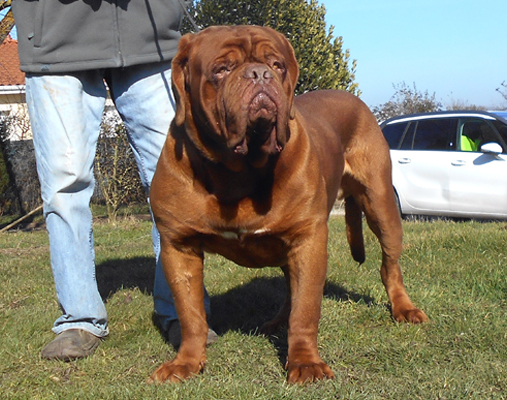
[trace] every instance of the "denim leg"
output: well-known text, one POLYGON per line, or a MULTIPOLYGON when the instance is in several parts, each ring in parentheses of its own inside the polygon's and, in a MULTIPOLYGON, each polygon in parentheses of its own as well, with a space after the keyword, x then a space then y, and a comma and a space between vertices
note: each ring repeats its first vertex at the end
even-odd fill
POLYGON ((32 127, 38 174, 40 179, 45 218, 50 241, 50 254, 57 295, 63 314, 54 324, 53 331, 57 334, 69 329, 80 328, 100 337, 108 335, 106 310, 98 290, 95 275, 95 269, 91 210, 89 206, 94 187, 93 164, 106 93, 101 76, 96 72, 85 72, 67 75, 28 75, 26 79, 26 93, 32 127))
MULTIPOLYGON (((159 63, 150 65, 135 66, 112 71, 110 87, 117 108, 126 126, 130 141, 139 169, 142 182, 148 193, 158 160, 168 132, 170 124, 175 114, 175 103, 171 88, 171 76, 170 63, 159 63)), ((153 245, 156 259, 156 266, 154 290, 154 304, 155 312, 160 318, 162 326, 166 328, 169 321, 177 319, 177 315, 169 286, 165 278, 160 257, 160 237, 154 223, 152 230, 153 245)), ((210 312, 210 303, 208 295, 205 290, 205 308, 208 316, 210 312)))

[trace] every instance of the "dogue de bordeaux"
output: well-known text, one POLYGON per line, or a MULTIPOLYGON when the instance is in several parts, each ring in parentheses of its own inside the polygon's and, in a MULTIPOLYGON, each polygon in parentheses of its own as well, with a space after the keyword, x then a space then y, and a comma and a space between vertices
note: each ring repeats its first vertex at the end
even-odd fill
POLYGON ((381 277, 389 298, 394 320, 418 323, 428 320, 424 312, 414 306, 405 290, 398 261, 402 247, 402 229, 392 186, 389 150, 375 119, 365 104, 353 95, 340 91, 315 91, 294 98, 294 91, 298 76, 298 67, 292 47, 283 35, 271 29, 253 26, 209 27, 199 33, 184 35, 172 65, 172 82, 176 100, 176 113, 151 186, 151 204, 161 239, 161 255, 165 274, 172 290, 182 329, 182 343, 175 359, 160 366, 149 380, 153 382, 180 381, 199 373, 205 366, 208 325, 203 305, 203 252, 218 253, 240 265, 252 268, 278 266, 282 268, 288 285, 288 297, 279 314, 262 329, 269 334, 282 324, 288 325, 288 381, 297 383, 335 377, 319 355, 317 347, 318 326, 327 266, 328 217, 339 192, 346 200, 347 236, 354 259, 362 263, 365 257, 362 233, 362 212, 380 242, 382 250, 381 277))

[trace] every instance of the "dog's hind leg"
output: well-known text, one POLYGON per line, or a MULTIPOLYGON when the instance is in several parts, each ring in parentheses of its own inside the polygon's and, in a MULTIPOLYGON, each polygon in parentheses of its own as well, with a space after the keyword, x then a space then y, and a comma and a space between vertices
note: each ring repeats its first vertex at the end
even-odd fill
POLYGON ((365 252, 362 225, 362 213, 361 209, 355 200, 353 196, 350 196, 345 199, 345 212, 346 230, 347 238, 353 259, 361 264, 365 261, 365 252))
POLYGON ((347 186, 353 189, 353 196, 358 205, 364 213, 369 226, 379 240, 382 252, 381 278, 387 292, 391 306, 393 318, 399 322, 421 323, 429 320, 424 312, 414 306, 407 293, 404 285, 399 260, 402 249, 402 226, 390 178, 386 178, 391 172, 375 170, 377 174, 375 178, 371 175, 367 185, 360 183, 350 175, 344 180, 347 186))

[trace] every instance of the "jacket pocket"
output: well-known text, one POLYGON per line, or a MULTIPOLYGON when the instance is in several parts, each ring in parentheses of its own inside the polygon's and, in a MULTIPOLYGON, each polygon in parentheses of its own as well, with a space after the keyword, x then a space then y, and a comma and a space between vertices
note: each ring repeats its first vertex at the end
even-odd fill
POLYGON ((44 21, 44 6, 48 1, 43 1, 37 0, 36 5, 34 23, 34 33, 33 31, 34 37, 33 36, 34 43, 34 47, 40 47, 42 42, 42 36, 44 21))

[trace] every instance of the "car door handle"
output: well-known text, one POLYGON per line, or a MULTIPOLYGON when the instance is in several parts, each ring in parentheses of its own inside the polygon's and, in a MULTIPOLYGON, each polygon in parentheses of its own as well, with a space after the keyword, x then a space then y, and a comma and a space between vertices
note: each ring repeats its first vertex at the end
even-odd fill
POLYGON ((466 161, 462 160, 456 160, 451 162, 451 164, 454 166, 464 166, 466 165, 466 161))
POLYGON ((411 163, 411 159, 409 158, 400 158, 399 160, 398 158, 398 163, 403 164, 407 164, 411 163))

